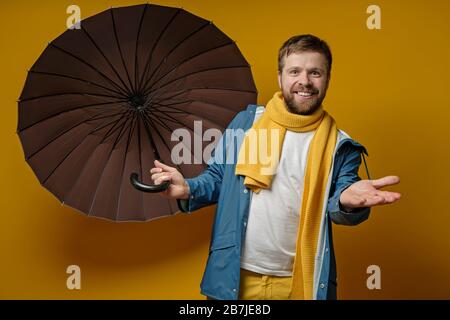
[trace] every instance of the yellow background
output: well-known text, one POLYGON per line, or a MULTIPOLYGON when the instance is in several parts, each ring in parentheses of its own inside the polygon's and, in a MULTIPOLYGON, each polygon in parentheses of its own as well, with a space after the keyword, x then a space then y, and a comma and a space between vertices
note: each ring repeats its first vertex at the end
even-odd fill
MULTIPOLYGON (((182 0, 156 2, 163 5, 180 6, 193 13, 210 20, 234 40, 250 63, 259 92, 259 103, 265 103, 277 88, 276 75, 276 53, 283 41, 295 34, 312 33, 325 39, 331 46, 334 58, 332 77, 325 105, 342 129, 367 147, 369 154, 368 163, 372 178, 395 174, 401 177, 402 183, 393 189, 400 191, 404 197, 394 205, 374 208, 370 220, 356 227, 335 226, 334 233, 338 270, 338 294, 340 299, 387 299, 450 298, 450 223, 448 193, 450 155, 448 127, 450 111, 449 95, 450 75, 450 29, 448 21, 450 2, 446 0, 411 1, 291 1, 182 0), (366 9, 371 3, 381 7, 382 30, 368 30, 366 9), (368 290, 366 286, 368 265, 378 265, 381 269, 381 290, 368 290)), ((214 208, 204 209, 190 216, 179 215, 146 223, 114 223, 85 216, 70 208, 62 206, 49 192, 42 188, 25 161, 16 131, 17 121, 17 101, 26 77, 26 73, 50 41, 65 31, 67 5, 80 5, 82 19, 111 7, 142 3, 138 1, 79 1, 13 1, 0 3, 1 64, 0 91, 1 102, 0 131, 1 143, 0 172, 1 203, 0 242, 0 299, 49 299, 104 299, 204 299, 199 293, 199 285, 207 255, 214 208), (81 290, 67 290, 66 285, 66 267, 72 264, 81 266, 81 290)))

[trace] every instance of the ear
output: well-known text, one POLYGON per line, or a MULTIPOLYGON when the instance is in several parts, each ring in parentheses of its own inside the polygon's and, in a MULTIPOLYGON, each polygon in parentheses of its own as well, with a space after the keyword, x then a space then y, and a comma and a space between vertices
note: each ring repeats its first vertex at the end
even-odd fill
POLYGON ((330 81, 331 75, 331 73, 328 73, 327 76, 326 89, 328 89, 330 81))
POLYGON ((278 71, 278 80, 279 88, 281 89, 282 88, 281 81, 281 71, 278 71))

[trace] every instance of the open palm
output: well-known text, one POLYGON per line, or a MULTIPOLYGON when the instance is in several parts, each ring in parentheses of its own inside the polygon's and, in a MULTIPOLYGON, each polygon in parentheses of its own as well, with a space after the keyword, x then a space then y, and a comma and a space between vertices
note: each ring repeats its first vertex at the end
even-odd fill
POLYGON ((361 180, 353 184, 341 193, 340 200, 341 205, 346 208, 370 207, 378 205, 390 204, 400 199, 401 194, 396 192, 382 191, 378 189, 387 186, 398 184, 401 179, 397 176, 387 176, 382 178, 374 180, 361 180))

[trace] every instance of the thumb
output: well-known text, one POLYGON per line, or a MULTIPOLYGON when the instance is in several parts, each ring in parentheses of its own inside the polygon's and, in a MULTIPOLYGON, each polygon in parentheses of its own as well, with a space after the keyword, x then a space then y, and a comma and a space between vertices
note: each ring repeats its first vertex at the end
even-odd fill
POLYGON ((400 178, 397 176, 387 176, 374 180, 371 181, 374 188, 375 187, 377 189, 387 186, 398 184, 400 182, 400 178))
POLYGON ((176 171, 176 169, 172 167, 166 165, 157 160, 154 161, 155 167, 163 169, 163 171, 171 172, 176 171))

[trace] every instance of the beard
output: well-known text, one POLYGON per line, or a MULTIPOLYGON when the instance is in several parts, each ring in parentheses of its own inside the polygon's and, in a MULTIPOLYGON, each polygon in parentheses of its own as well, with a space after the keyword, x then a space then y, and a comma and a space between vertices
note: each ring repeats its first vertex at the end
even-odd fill
POLYGON ((320 95, 318 89, 314 87, 310 86, 303 86, 297 88, 294 90, 282 90, 283 97, 289 112, 296 114, 303 115, 310 115, 314 113, 320 106, 326 94, 320 95), (311 92, 313 95, 307 99, 300 101, 297 100, 295 91, 311 92))

